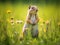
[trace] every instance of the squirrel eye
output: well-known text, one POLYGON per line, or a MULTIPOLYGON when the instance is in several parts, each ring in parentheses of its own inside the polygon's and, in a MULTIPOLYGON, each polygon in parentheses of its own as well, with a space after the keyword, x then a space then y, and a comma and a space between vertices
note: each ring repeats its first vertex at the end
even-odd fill
POLYGON ((31 8, 34 9, 34 7, 31 8))

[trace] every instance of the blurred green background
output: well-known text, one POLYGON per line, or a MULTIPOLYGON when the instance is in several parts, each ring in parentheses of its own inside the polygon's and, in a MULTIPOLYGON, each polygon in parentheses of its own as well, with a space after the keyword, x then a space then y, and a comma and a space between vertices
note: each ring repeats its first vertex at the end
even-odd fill
MULTIPOLYGON (((58 0, 0 0, 0 45, 60 45, 60 1, 58 0), (39 39, 38 40, 34 39, 32 39, 30 33, 28 36, 24 37, 24 40, 22 41, 20 41, 20 37, 22 34, 21 35, 22 30, 26 17, 29 5, 36 5, 38 8, 38 15, 40 19, 39 24, 38 22, 39 26, 39 39), (20 24, 18 24, 16 22, 17 20, 21 20, 24 22, 20 24), (11 18, 14 18, 14 23, 12 26, 11 22, 11 18)), ((28 32, 29 34, 29 31, 28 32)))

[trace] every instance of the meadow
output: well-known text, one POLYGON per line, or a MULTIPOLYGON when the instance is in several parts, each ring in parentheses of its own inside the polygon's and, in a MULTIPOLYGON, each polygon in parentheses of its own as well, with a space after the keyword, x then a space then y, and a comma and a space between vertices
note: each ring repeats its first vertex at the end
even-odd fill
POLYGON ((38 39, 34 38, 32 38, 30 33, 30 29, 28 29, 27 33, 28 31, 28 34, 25 38, 24 36, 24 40, 20 41, 20 36, 22 36, 21 32, 22 32, 23 25, 24 25, 27 13, 29 5, 33 5, 32 4, 32 2, 31 4, 25 3, 14 3, 16 4, 12 3, 6 2, 8 3, 0 3, 0 45, 60 45, 60 6, 53 3, 54 4, 49 4, 43 3, 45 4, 38 4, 40 3, 37 4, 33 4, 34 5, 36 5, 38 8, 38 13, 39 19, 40 19, 38 24, 40 25, 38 26, 39 32, 39 38, 38 39), (17 19, 18 20, 24 21, 21 23, 16 23, 17 19), (11 18, 14 18, 14 22, 12 25, 11 21, 11 18))

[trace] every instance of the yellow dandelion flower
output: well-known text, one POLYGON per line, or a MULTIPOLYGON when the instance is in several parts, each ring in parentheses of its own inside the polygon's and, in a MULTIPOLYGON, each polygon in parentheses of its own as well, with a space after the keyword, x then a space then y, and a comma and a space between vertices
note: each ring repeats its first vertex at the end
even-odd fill
POLYGON ((46 32, 46 29, 44 29, 44 32, 46 32))
POLYGON ((60 22, 58 22, 58 25, 60 25, 60 22))
POLYGON ((11 10, 7 10, 7 13, 10 14, 11 12, 11 10))
POLYGON ((44 25, 42 24, 44 23, 40 24, 42 28, 44 25))
POLYGON ((50 21, 48 20, 47 19, 46 24, 49 24, 50 21))
POLYGON ((40 20, 42 23, 44 21, 41 17, 40 20))

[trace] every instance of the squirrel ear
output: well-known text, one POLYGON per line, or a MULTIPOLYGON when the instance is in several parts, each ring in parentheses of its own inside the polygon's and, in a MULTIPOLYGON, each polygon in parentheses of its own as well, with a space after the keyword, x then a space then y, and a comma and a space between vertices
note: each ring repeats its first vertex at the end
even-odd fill
POLYGON ((29 7, 30 10, 31 6, 31 4, 29 7))

